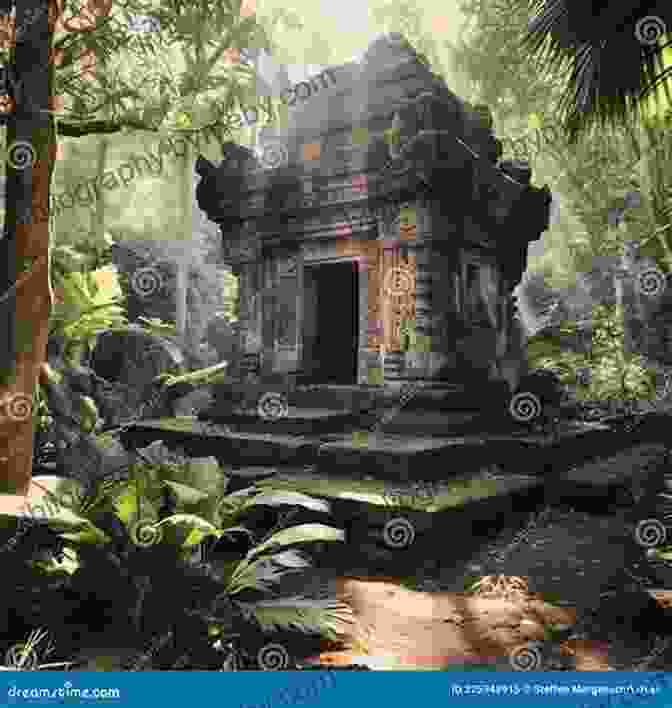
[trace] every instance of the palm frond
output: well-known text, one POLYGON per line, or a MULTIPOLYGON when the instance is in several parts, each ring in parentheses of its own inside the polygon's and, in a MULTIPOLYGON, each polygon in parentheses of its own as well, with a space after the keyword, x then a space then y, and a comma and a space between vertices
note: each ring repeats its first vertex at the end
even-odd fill
POLYGON ((637 22, 645 16, 654 16, 669 33, 672 28, 672 10, 669 3, 614 0, 610 3, 597 3, 578 0, 520 0, 535 11, 520 47, 543 65, 547 72, 565 77, 566 87, 561 99, 561 118, 570 143, 575 143, 579 135, 593 124, 601 126, 623 124, 636 117, 641 118, 645 107, 644 98, 657 103, 660 99, 660 91, 667 87, 672 69, 664 64, 663 53, 670 42, 647 45, 636 37, 637 22))
POLYGON ((254 618, 264 632, 279 629, 294 629, 306 634, 321 634, 334 641, 347 635, 355 623, 355 618, 351 607, 335 598, 315 599, 302 596, 296 596, 249 603, 237 603, 243 614, 249 618, 254 618))
POLYGON ((306 509, 327 514, 330 510, 330 505, 328 502, 297 492, 285 490, 277 491, 271 489, 252 498, 246 503, 246 509, 257 505, 276 506, 281 506, 285 505, 294 507, 299 506, 306 509))
POLYGON ((278 546, 287 546, 296 544, 326 542, 345 541, 345 532, 341 529, 317 523, 312 523, 308 524, 302 524, 281 530, 253 549, 249 552, 247 558, 251 560, 272 549, 278 546))
POLYGON ((293 550, 287 550, 269 557, 261 558, 254 560, 245 560, 240 563, 230 578, 226 590, 232 595, 238 594, 246 590, 252 590, 265 592, 280 584, 283 579, 289 574, 296 573, 311 567, 310 559, 300 552, 293 550))

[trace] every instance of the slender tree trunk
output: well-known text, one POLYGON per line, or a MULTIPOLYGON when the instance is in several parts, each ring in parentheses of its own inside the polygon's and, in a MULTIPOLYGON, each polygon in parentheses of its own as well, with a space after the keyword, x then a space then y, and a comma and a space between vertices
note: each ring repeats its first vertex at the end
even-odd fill
POLYGON ((186 241, 190 239, 193 219, 192 212, 192 197, 193 187, 191 171, 192 162, 191 147, 185 142, 185 155, 181 172, 182 221, 180 227, 179 239, 185 246, 185 250, 178 262, 176 304, 176 323, 178 333, 184 344, 187 345, 187 316, 188 265, 189 259, 186 241))
POLYGON ((2 350, 0 389, 0 484, 4 493, 24 495, 28 492, 32 475, 34 425, 32 407, 39 369, 45 358, 52 299, 49 275, 49 206, 50 188, 57 148, 55 124, 48 110, 52 105, 52 71, 50 52, 56 16, 48 11, 51 0, 27 0, 18 4, 16 25, 19 29, 16 44, 12 49, 11 64, 15 70, 15 108, 8 121, 7 142, 7 202, 5 234, 0 244, 0 316, 2 320, 0 343, 2 350), (27 13, 36 19, 29 23, 27 13))
MULTIPOLYGON (((105 190, 96 190, 95 208, 93 215, 92 231, 94 232, 97 244, 103 243, 105 220, 105 190)), ((102 135, 99 139, 97 150, 96 171, 97 183, 99 184, 104 173, 107 161, 107 157, 109 146, 109 139, 102 135)))

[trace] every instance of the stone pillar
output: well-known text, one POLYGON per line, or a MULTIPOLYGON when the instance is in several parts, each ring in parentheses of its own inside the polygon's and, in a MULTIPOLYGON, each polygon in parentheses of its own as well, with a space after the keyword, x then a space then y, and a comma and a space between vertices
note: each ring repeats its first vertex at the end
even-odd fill
POLYGON ((233 271, 239 280, 240 320, 241 344, 244 354, 249 355, 255 354, 260 355, 262 347, 261 314, 261 301, 259 264, 241 264, 233 271))
POLYGON ((414 246, 416 265, 416 299, 415 303, 416 319, 416 335, 423 341, 431 341, 433 330, 432 283, 433 279, 432 262, 432 249, 431 242, 418 242, 414 246))

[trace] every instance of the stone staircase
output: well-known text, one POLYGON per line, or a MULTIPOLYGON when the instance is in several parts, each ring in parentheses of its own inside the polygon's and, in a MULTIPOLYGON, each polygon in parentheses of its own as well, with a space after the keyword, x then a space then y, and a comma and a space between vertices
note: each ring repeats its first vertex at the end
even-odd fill
MULTIPOLYGON (((295 478, 298 484, 301 470, 311 469, 318 478, 348 486, 371 479, 390 485, 423 481, 453 484, 460 480, 478 479, 483 472, 496 466, 502 479, 488 488, 489 502, 478 502, 496 514, 497 504, 508 509, 511 477, 526 478, 550 500, 594 497, 597 504, 606 503, 620 490, 627 490, 632 475, 626 471, 619 479, 600 473, 578 479, 572 470, 631 447, 661 439, 668 427, 667 417, 653 418, 641 429, 626 433, 605 425, 566 421, 552 434, 535 433, 500 419, 501 405, 494 395, 484 412, 452 407, 454 391, 444 384, 421 389, 414 407, 409 402, 392 417, 400 401, 400 387, 289 386, 285 383, 242 386, 232 393, 232 385, 215 390, 214 405, 195 416, 141 421, 121 432, 121 442, 127 450, 142 448, 159 439, 169 447, 183 449, 188 456, 201 457, 214 456, 243 487, 264 479, 295 478), (280 416, 262 418, 258 413, 259 399, 272 393, 290 402, 280 416), (489 408, 500 412, 487 419, 489 408)), ((521 500, 527 494, 525 485, 520 490, 521 500)), ((530 497, 531 506, 539 503, 530 497)))
POLYGON ((227 425, 232 431, 290 434, 326 434, 347 433, 357 430, 371 430, 395 434, 448 436, 470 432, 475 434, 484 430, 499 430, 511 428, 507 417, 508 389, 496 388, 491 384, 478 387, 457 383, 402 380, 385 386, 295 385, 287 381, 258 384, 222 384, 213 388, 213 406, 199 414, 199 419, 227 425))

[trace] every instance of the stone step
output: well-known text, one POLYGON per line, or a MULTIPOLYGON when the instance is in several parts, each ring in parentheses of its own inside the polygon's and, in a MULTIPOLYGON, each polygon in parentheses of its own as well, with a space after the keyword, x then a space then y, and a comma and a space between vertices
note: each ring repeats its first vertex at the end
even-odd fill
POLYGON ((449 478, 459 473, 468 472, 488 465, 493 459, 482 438, 476 436, 470 437, 436 438, 425 436, 394 435, 377 432, 356 431, 348 435, 343 435, 336 439, 324 442, 318 446, 316 462, 318 470, 322 473, 363 478, 366 474, 377 479, 410 481, 422 475, 422 479, 437 480, 449 478))
MULTIPOLYGON (((405 407, 401 410, 392 408, 388 409, 386 417, 382 418, 379 427, 381 431, 391 434, 422 435, 433 435, 442 436, 460 434, 477 434, 483 431, 485 427, 486 414, 481 411, 473 411, 419 410, 405 407)), ((492 431, 492 425, 486 426, 492 431)))
POLYGON ((370 410, 382 410, 403 400, 407 410, 475 410, 487 407, 492 408, 495 401, 504 414, 509 397, 508 387, 504 384, 494 384, 490 382, 429 382, 421 380, 404 379, 381 386, 294 385, 291 381, 258 383, 229 383, 213 385, 213 402, 212 411, 219 416, 255 411, 263 400, 275 394, 284 399, 289 407, 301 409, 325 409, 344 412, 358 412, 370 410))
POLYGON ((141 421, 129 427, 121 433, 121 441, 126 449, 136 449, 144 447, 157 440, 163 440, 165 445, 170 448, 183 448, 187 455, 201 457, 214 456, 223 464, 242 467, 255 465, 266 466, 310 464, 314 457, 314 440, 301 436, 263 433, 233 432, 226 426, 207 421, 200 421, 195 417, 183 417, 141 421))
MULTIPOLYGON (((445 480, 495 463, 506 473, 544 476, 551 486, 582 486, 583 480, 562 477, 572 466, 585 466, 595 454, 605 456, 642 443, 636 434, 615 433, 602 425, 567 423, 554 435, 511 433, 451 436, 436 436, 357 431, 319 435, 284 435, 279 433, 235 432, 224 426, 185 417, 140 422, 122 432, 122 443, 128 449, 143 447, 156 440, 163 440, 168 447, 184 447, 189 455, 202 457, 212 455, 225 464, 232 466, 300 467, 314 465, 320 473, 353 478, 373 477, 382 480, 445 480)), ((605 486, 597 482, 591 486, 596 488, 605 486)))
POLYGON ((198 419, 228 426, 233 432, 254 432, 287 435, 318 435, 345 431, 360 426, 360 417, 347 411, 336 411, 324 409, 310 409, 289 407, 277 418, 269 417, 265 418, 256 412, 224 415, 219 413, 216 409, 204 410, 198 414, 198 419))
POLYGON ((163 440, 168 447, 183 447, 189 456, 213 456, 227 465, 240 466, 295 466, 316 465, 320 470, 335 474, 344 473, 356 477, 368 474, 381 479, 398 480, 410 480, 417 478, 419 469, 427 479, 444 479, 460 472, 476 469, 491 462, 492 455, 502 454, 492 446, 486 448, 484 438, 479 436, 444 438, 390 435, 381 433, 366 434, 356 431, 315 436, 233 431, 224 426, 190 417, 149 421, 140 421, 121 433, 122 444, 128 449, 142 448, 157 440, 163 440))
POLYGON ((346 540, 349 546, 347 562, 352 562, 359 547, 368 543, 386 547, 384 530, 387 523, 400 518, 409 522, 414 536, 432 535, 444 527, 454 528, 456 523, 473 524, 489 524, 495 518, 513 510, 517 512, 535 510, 543 501, 543 479, 533 476, 497 474, 497 469, 480 468, 447 480, 425 486, 422 497, 410 483, 400 482, 391 483, 378 479, 360 479, 347 476, 336 476, 311 469, 279 471, 272 477, 259 482, 259 488, 296 491, 328 501, 333 517, 346 528, 346 540))
POLYGON ((326 409, 336 411, 358 411, 373 407, 384 397, 383 387, 367 386, 296 385, 291 381, 255 383, 224 383, 213 386, 213 408, 223 414, 241 411, 253 411, 257 409, 264 398, 274 393, 282 395, 290 407, 309 409, 326 409))

